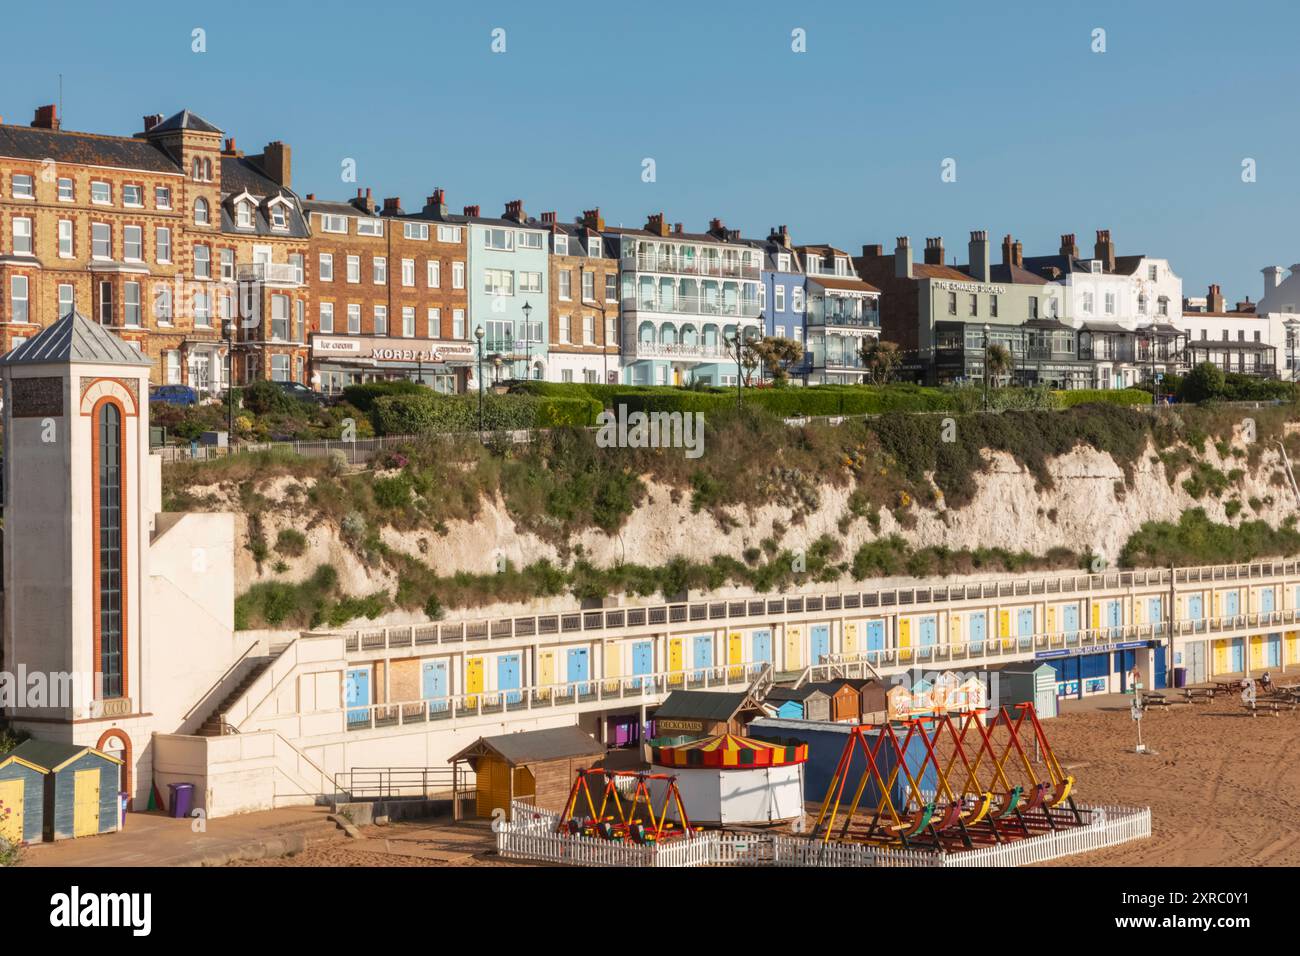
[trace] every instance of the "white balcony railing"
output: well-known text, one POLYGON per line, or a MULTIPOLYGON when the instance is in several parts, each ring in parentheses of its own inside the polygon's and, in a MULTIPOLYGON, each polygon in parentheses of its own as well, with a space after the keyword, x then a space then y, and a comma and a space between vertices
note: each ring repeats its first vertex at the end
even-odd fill
POLYGON ((302 269, 295 265, 287 263, 270 263, 256 262, 254 263, 242 263, 237 266, 237 277, 239 281, 260 281, 302 285, 303 279, 302 269))
POLYGON ((761 313, 756 300, 738 300, 728 301, 700 296, 662 296, 638 295, 622 297, 622 309, 632 312, 653 312, 663 314, 717 316, 740 318, 755 318, 761 313))
POLYGON ((728 361, 735 361, 734 355, 724 345, 645 342, 633 340, 624 344, 623 352, 624 358, 665 358, 728 361))
POLYGON ((732 260, 703 257, 690 258, 678 256, 645 254, 623 256, 621 266, 624 271, 651 272, 690 275, 757 279, 761 276, 758 265, 748 265, 732 260))

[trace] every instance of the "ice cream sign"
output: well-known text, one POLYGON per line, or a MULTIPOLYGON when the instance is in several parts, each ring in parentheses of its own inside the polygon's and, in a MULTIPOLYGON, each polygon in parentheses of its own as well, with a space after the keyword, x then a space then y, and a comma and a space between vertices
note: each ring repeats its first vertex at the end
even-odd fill
POLYGON ((317 335, 312 340, 313 353, 320 356, 367 360, 377 363, 440 363, 473 361, 475 348, 467 342, 419 339, 388 339, 380 337, 346 337, 317 335))

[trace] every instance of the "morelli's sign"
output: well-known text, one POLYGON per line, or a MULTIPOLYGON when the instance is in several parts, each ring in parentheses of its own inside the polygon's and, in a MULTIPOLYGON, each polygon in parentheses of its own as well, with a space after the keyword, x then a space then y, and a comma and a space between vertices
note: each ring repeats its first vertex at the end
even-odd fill
POLYGON ((475 358, 475 348, 471 343, 461 341, 355 336, 317 336, 312 337, 311 345, 314 356, 364 361, 376 364, 391 363, 469 363, 475 358))

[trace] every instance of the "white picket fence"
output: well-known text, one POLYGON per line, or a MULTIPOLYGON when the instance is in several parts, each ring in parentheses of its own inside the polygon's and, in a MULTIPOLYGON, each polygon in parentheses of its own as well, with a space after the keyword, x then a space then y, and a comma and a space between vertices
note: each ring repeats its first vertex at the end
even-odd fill
POLYGON ((830 867, 996 867, 1029 865, 1151 836, 1150 808, 1080 807, 1091 814, 1090 824, 975 850, 954 852, 926 849, 903 849, 823 842, 775 834, 742 834, 707 831, 661 844, 642 846, 558 833, 559 815, 516 801, 512 803, 512 822, 498 825, 497 850, 505 858, 590 866, 658 867, 731 866, 830 867))

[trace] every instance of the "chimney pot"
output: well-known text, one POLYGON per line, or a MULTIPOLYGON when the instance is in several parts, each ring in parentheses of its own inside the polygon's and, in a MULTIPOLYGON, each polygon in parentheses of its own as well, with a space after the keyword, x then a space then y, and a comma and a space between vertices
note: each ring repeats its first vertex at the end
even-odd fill
POLYGON ((463 207, 463 215, 470 218, 478 218, 480 215, 480 205, 467 205, 463 207))
POLYGON ((970 271, 973 277, 982 282, 988 282, 991 278, 991 267, 989 245, 987 231, 983 230, 972 230, 968 249, 970 271))
POLYGON ((53 104, 47 104, 37 108, 31 126, 37 128, 56 130, 60 129, 60 121, 57 115, 57 107, 53 104))
POLYGON ((897 238, 897 243, 895 253, 895 278, 913 278, 913 265, 911 256, 910 241, 909 237, 903 236, 897 238))
POLYGON ((942 265, 944 261, 944 250, 942 237, 928 237, 926 240, 926 245, 924 253, 924 263, 934 265, 942 265))

